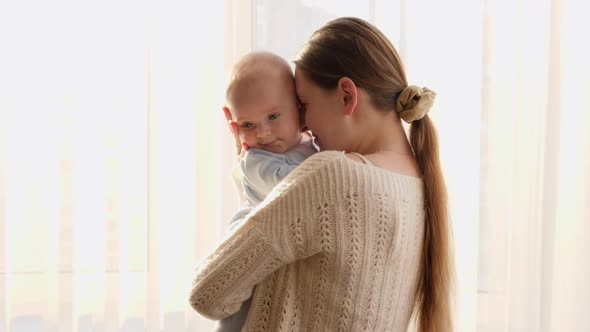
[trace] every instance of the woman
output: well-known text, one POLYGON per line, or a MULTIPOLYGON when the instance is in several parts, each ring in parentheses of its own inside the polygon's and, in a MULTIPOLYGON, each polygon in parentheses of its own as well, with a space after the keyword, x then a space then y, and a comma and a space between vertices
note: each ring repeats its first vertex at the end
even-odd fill
POLYGON ((321 152, 310 157, 281 182, 261 205, 249 214, 246 221, 197 268, 190 299, 191 305, 202 314, 213 319, 219 319, 234 313, 253 292, 251 306, 243 331, 406 331, 413 313, 419 331, 451 331, 451 281, 453 277, 450 230, 447 214, 446 192, 439 162, 436 132, 427 114, 435 96, 434 92, 408 85, 399 56, 387 38, 373 26, 359 18, 340 18, 328 23, 313 34, 296 61, 295 79, 298 96, 304 108, 306 125, 313 132, 321 152), (400 119, 410 123, 410 141, 406 136, 400 119))

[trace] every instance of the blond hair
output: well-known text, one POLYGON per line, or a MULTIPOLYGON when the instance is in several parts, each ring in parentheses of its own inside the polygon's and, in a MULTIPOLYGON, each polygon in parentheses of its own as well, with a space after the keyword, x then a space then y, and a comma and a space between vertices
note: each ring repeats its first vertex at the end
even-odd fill
POLYGON ((291 84, 294 90, 293 79, 293 74, 287 61, 281 57, 273 53, 264 51, 256 51, 248 54, 241 58, 232 68, 231 75, 226 90, 226 104, 234 107, 240 97, 238 94, 262 93, 259 91, 255 91, 258 87, 260 83, 278 79, 283 82, 291 84))

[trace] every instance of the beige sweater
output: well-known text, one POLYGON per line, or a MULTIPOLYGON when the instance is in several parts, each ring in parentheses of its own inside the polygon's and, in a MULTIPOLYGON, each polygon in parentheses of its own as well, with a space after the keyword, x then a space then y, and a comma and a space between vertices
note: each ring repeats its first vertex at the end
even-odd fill
POLYGON ((242 302, 253 294, 252 303, 243 331, 406 331, 411 315, 418 279, 420 255, 423 243, 424 223, 423 192, 421 179, 395 173, 351 160, 341 152, 325 151, 313 155, 287 176, 226 240, 208 257, 197 266, 189 301, 194 309, 208 318, 220 319, 238 311, 242 302))

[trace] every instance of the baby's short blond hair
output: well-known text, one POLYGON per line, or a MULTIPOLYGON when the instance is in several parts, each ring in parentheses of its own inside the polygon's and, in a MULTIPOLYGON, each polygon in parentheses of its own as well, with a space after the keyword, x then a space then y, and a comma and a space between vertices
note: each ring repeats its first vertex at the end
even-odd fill
POLYGON ((260 93, 260 89, 256 89, 259 84, 271 80, 282 82, 286 88, 294 89, 294 77, 291 68, 286 60, 279 56, 273 53, 264 51, 258 51, 247 54, 243 57, 233 66, 229 82, 227 86, 225 100, 226 98, 226 105, 232 110, 240 101, 246 95, 254 93, 260 93))

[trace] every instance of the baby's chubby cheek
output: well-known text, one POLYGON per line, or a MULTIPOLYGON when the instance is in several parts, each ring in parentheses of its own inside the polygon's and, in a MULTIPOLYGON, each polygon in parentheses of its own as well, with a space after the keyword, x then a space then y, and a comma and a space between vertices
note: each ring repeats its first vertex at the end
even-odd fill
POLYGON ((242 144, 245 143, 249 145, 250 146, 252 142, 252 138, 248 135, 243 133, 240 133, 239 136, 240 141, 242 144))

